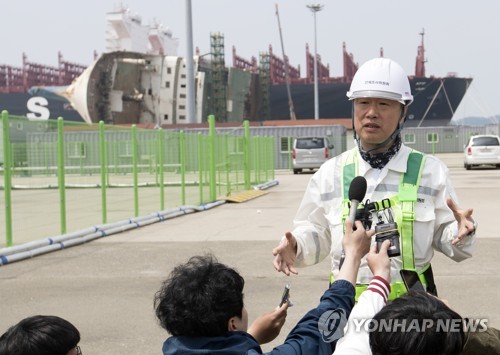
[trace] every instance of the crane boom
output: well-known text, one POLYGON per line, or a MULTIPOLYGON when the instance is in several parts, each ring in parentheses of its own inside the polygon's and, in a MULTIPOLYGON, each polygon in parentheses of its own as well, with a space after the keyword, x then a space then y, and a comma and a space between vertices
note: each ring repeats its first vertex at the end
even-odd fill
POLYGON ((290 88, 290 80, 288 70, 288 61, 285 52, 283 39, 280 21, 278 8, 278 4, 275 4, 277 18, 280 37, 281 47, 285 70, 285 79, 288 98, 288 102, 290 113, 290 119, 292 120, 296 120, 295 112, 290 88))

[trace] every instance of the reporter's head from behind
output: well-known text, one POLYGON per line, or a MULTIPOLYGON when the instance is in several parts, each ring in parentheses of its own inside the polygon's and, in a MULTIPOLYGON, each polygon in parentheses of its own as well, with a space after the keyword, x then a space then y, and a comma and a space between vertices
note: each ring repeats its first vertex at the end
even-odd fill
POLYGON ((246 331, 248 326, 248 318, 243 299, 244 279, 234 270, 218 262, 214 256, 194 256, 186 263, 174 268, 168 279, 164 281, 162 286, 155 296, 155 304, 156 314, 162 327, 175 336, 198 336, 211 337, 223 335, 229 330, 239 330, 246 331))
POLYGON ((5 355, 80 355, 81 351, 78 345, 80 338, 80 334, 77 328, 72 324, 66 320, 56 316, 38 315, 26 318, 10 328, 0 337, 0 354, 5 355))
POLYGON ((462 317, 450 308, 441 300, 431 295, 421 292, 409 292, 409 293, 389 303, 376 314, 370 325, 369 342, 373 355, 389 354, 396 355, 429 355, 438 354, 443 355, 460 354, 464 346, 465 338, 462 317))
POLYGON ((161 326, 172 335, 163 343, 163 354, 181 354, 201 352, 215 354, 241 354, 253 349, 257 353, 261 353, 260 345, 273 340, 279 333, 285 321, 288 307, 287 303, 271 312, 258 317, 249 328, 248 323, 248 314, 244 304, 243 290, 244 286, 244 279, 237 271, 221 263, 212 255, 190 257, 189 261, 174 268, 159 290, 155 295, 154 304, 155 312, 161 326))

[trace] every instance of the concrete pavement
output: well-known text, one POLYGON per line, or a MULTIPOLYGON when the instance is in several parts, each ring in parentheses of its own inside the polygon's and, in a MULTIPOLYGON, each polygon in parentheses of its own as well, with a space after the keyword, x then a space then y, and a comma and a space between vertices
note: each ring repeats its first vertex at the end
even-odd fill
MULTIPOLYGON (((153 310, 153 298, 162 281, 176 264, 186 261, 190 256, 207 252, 213 252, 220 261, 237 268, 245 278, 245 300, 250 319, 277 306, 285 282, 291 282, 291 293, 295 306, 289 310, 287 321, 280 336, 272 343, 264 346, 265 351, 283 341, 288 332, 307 310, 315 306, 328 283, 329 259, 313 267, 301 269, 299 276, 287 277, 274 271, 271 252, 281 235, 289 229, 310 174, 293 175, 289 172, 278 172, 276 178, 280 184, 270 188, 264 196, 239 204, 228 203, 210 210, 187 215, 126 232, 99 239, 93 242, 0 267, 0 278, 2 286, 0 293, 0 333, 24 317, 36 314, 52 314, 68 319, 81 331, 82 339, 80 344, 84 354, 159 354, 167 333, 157 325, 153 310)), ((474 217, 479 221, 477 249, 474 257, 458 264, 439 254, 434 257, 433 266, 440 295, 447 299, 456 311, 471 318, 487 317, 491 326, 500 327, 500 310, 497 305, 500 288, 499 262, 500 243, 495 222, 499 213, 496 199, 500 194, 500 170, 488 169, 465 171, 459 155, 441 155, 442 159, 450 166, 452 179, 463 207, 475 207, 474 217)))

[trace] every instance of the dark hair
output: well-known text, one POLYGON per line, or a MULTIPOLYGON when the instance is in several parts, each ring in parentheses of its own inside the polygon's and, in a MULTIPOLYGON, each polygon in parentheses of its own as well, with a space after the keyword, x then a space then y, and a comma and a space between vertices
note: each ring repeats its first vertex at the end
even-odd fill
POLYGON ((65 355, 72 349, 76 347, 80 340, 80 334, 77 328, 72 324, 66 320, 56 316, 38 315, 26 318, 10 328, 0 337, 0 354, 5 355, 65 355))
POLYGON ((377 313, 371 322, 370 326, 369 341, 373 355, 384 354, 398 355, 409 354, 415 355, 450 354, 459 354, 462 350, 464 343, 463 321, 462 317, 437 298, 423 292, 409 292, 409 293, 389 303, 377 313), (392 328, 382 326, 392 324, 392 328), (399 322, 400 327, 394 326, 399 322))
POLYGON ((174 336, 217 336, 225 334, 228 330, 228 322, 231 317, 242 317, 244 279, 233 269, 219 263, 215 257, 211 255, 204 256, 194 256, 185 264, 175 267, 168 279, 164 281, 161 288, 155 295, 154 304, 156 315, 162 327, 174 336))

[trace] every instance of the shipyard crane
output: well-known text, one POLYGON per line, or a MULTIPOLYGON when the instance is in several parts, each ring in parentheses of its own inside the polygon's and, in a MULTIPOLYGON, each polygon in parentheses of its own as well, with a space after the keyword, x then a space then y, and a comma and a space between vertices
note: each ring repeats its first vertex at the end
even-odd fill
POLYGON ((278 8, 278 4, 275 4, 277 18, 280 37, 281 46, 283 59, 284 60, 285 76, 285 80, 288 98, 288 101, 290 113, 290 119, 292 120, 296 120, 295 112, 290 88, 290 81, 288 69, 288 61, 285 52, 283 39, 280 21, 278 8))

